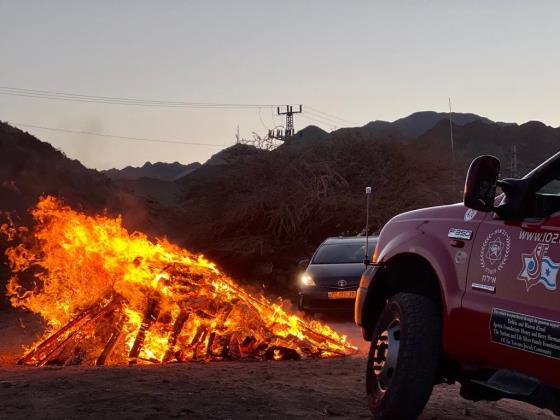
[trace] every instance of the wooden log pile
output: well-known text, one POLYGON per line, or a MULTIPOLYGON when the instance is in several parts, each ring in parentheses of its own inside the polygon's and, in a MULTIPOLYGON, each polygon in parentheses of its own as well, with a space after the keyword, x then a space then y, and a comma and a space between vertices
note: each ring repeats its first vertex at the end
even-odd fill
POLYGON ((128 365, 198 361, 250 359, 261 360, 291 360, 310 357, 333 357, 351 354, 356 350, 341 336, 327 326, 289 313, 282 301, 272 301, 259 293, 250 293, 217 269, 213 263, 163 239, 152 241, 140 232, 129 233, 121 224, 121 219, 105 215, 89 216, 65 206, 53 197, 44 197, 32 212, 36 224, 32 238, 6 251, 13 275, 8 284, 7 291, 13 306, 27 309, 41 316, 48 326, 42 338, 25 352, 18 363, 32 366, 81 364, 102 366, 110 364, 128 365), (30 274, 34 282, 27 281, 30 274))
MULTIPOLYGON (((41 342, 19 359, 18 364, 38 366, 87 364, 101 366, 108 364, 147 364, 198 361, 250 359, 257 360, 298 360, 304 357, 325 357, 344 356, 354 352, 351 347, 336 352, 329 344, 339 344, 330 337, 314 330, 302 323, 301 327, 307 334, 303 339, 294 335, 280 336, 273 333, 275 325, 261 326, 261 330, 243 336, 243 330, 250 329, 250 325, 244 326, 238 318, 234 323, 240 323, 240 328, 231 328, 227 321, 235 311, 237 305, 248 305, 236 297, 225 304, 214 306, 203 299, 186 299, 181 301, 179 313, 174 317, 162 309, 162 295, 152 292, 147 299, 141 323, 132 335, 128 334, 131 344, 126 352, 126 333, 128 321, 126 311, 126 300, 121 296, 106 298, 85 309, 64 326, 41 342), (157 327, 167 331, 165 352, 159 359, 146 351, 146 340, 151 330, 157 327), (188 320, 193 320, 190 330, 185 332, 188 320), (323 348, 317 343, 324 343, 323 348)), ((257 311, 250 307, 243 307, 239 312, 246 315, 257 311)), ((250 303, 261 306, 260 300, 254 299, 250 303)))

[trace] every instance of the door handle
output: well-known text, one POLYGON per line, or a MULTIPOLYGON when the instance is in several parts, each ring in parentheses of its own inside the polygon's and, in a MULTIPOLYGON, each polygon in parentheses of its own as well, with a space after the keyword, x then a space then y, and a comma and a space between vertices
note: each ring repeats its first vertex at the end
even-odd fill
POLYGON ((521 226, 523 230, 524 229, 538 229, 542 227, 543 226, 543 222, 541 219, 540 221, 530 222, 523 222, 521 226))
POLYGON ((463 248, 465 244, 463 241, 455 239, 451 239, 449 242, 452 247, 461 248, 463 248))
POLYGON ((560 230, 560 226, 556 226, 541 220, 542 221, 534 222, 524 222, 521 224, 521 228, 524 229, 532 230, 545 229, 546 231, 559 232, 560 230))

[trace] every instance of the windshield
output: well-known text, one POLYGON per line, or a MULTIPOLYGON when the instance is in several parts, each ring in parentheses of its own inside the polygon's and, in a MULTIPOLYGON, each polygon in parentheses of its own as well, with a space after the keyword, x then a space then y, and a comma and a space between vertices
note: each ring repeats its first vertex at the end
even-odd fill
MULTIPOLYGON (((363 243, 349 243, 327 244, 321 246, 317 251, 313 259, 312 264, 332 264, 355 263, 362 263, 366 255, 365 250, 365 238, 363 243)), ((369 248, 367 253, 368 257, 372 255, 376 240, 369 240, 369 248)))

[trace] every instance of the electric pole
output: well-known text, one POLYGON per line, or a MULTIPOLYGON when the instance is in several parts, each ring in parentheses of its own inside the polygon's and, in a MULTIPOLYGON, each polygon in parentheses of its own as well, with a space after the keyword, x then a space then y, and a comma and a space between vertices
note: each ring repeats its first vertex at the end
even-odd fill
POLYGON ((284 132, 277 129, 275 133, 274 130, 269 130, 269 137, 272 138, 282 140, 289 137, 293 136, 295 133, 293 122, 293 115, 298 113, 302 113, 302 105, 299 105, 299 108, 294 111, 292 105, 286 105, 284 111, 284 106, 281 111, 280 107, 277 107, 277 115, 286 115, 286 124, 284 132))
POLYGON ((456 164, 455 155, 455 151, 453 133, 452 107, 451 102, 450 96, 448 100, 449 108, 449 116, 450 138, 450 144, 452 160, 452 184, 453 194, 455 194, 457 190, 456 179, 456 170, 455 166, 456 164))
POLYGON ((517 148, 515 142, 512 146, 510 163, 511 177, 513 178, 517 178, 518 176, 518 169, 517 152, 517 148))

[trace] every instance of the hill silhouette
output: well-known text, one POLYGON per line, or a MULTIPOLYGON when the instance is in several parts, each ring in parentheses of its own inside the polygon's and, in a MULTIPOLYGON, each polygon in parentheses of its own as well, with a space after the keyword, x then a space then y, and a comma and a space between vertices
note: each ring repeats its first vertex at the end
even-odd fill
MULTIPOLYGON (((362 128, 366 131, 379 134, 387 134, 398 135, 406 137, 417 137, 423 134, 441 121, 449 119, 449 114, 440 112, 428 111, 421 111, 396 120, 392 122, 377 120, 367 124, 362 128)), ((474 122, 481 122, 489 124, 494 123, 490 119, 471 113, 451 113, 451 119, 455 125, 462 126, 474 122)))
MULTIPOLYGON (((288 294, 293 286, 299 260, 309 255, 326 236, 358 234, 364 227, 364 186, 374 186, 371 221, 373 230, 379 230, 387 220, 400 212, 416 208, 459 201, 464 176, 470 160, 479 154, 490 153, 502 158, 502 176, 512 176, 513 146, 517 149, 517 175, 521 175, 557 151, 560 145, 560 130, 535 121, 519 125, 498 123, 470 114, 453 126, 455 144, 456 180, 453 184, 448 120, 444 117, 432 124, 435 113, 421 113, 408 121, 415 121, 424 114, 426 121, 415 125, 416 133, 430 126, 418 136, 406 134, 364 127, 347 128, 328 133, 314 126, 305 128, 275 150, 265 151, 248 145, 238 144, 217 153, 204 164, 175 180, 140 177, 136 179, 112 179, 104 173, 89 169, 34 136, 0 122, 0 211, 30 223, 27 212, 42 194, 58 195, 67 203, 88 212, 122 213, 125 226, 158 236, 166 236, 172 241, 208 256, 242 281, 261 286, 275 293, 288 294)), ((7 277, 6 266, 2 266, 0 276, 4 282, 7 277)), ((147 167, 162 167, 156 163, 147 167)))
MULTIPOLYGON (((516 124, 484 123, 479 121, 475 121, 462 126, 454 125, 453 132, 456 151, 462 165, 459 169, 464 174, 471 160, 481 154, 489 154, 497 156, 501 161, 501 177, 521 177, 550 156, 558 152, 560 148, 560 129, 548 126, 540 122, 532 121, 520 125, 516 124), (517 160, 517 172, 513 173, 514 145, 516 150, 517 160)), ((416 143, 419 148, 427 148, 433 150, 449 150, 449 121, 442 120, 432 128, 419 137, 416 143)))
POLYGON ((197 169, 202 165, 196 162, 185 165, 178 162, 171 163, 157 162, 153 164, 151 162, 147 162, 141 167, 136 167, 128 166, 122 169, 113 169, 101 171, 106 175, 113 180, 136 180, 142 178, 149 178, 166 181, 173 181, 180 178, 197 169))

